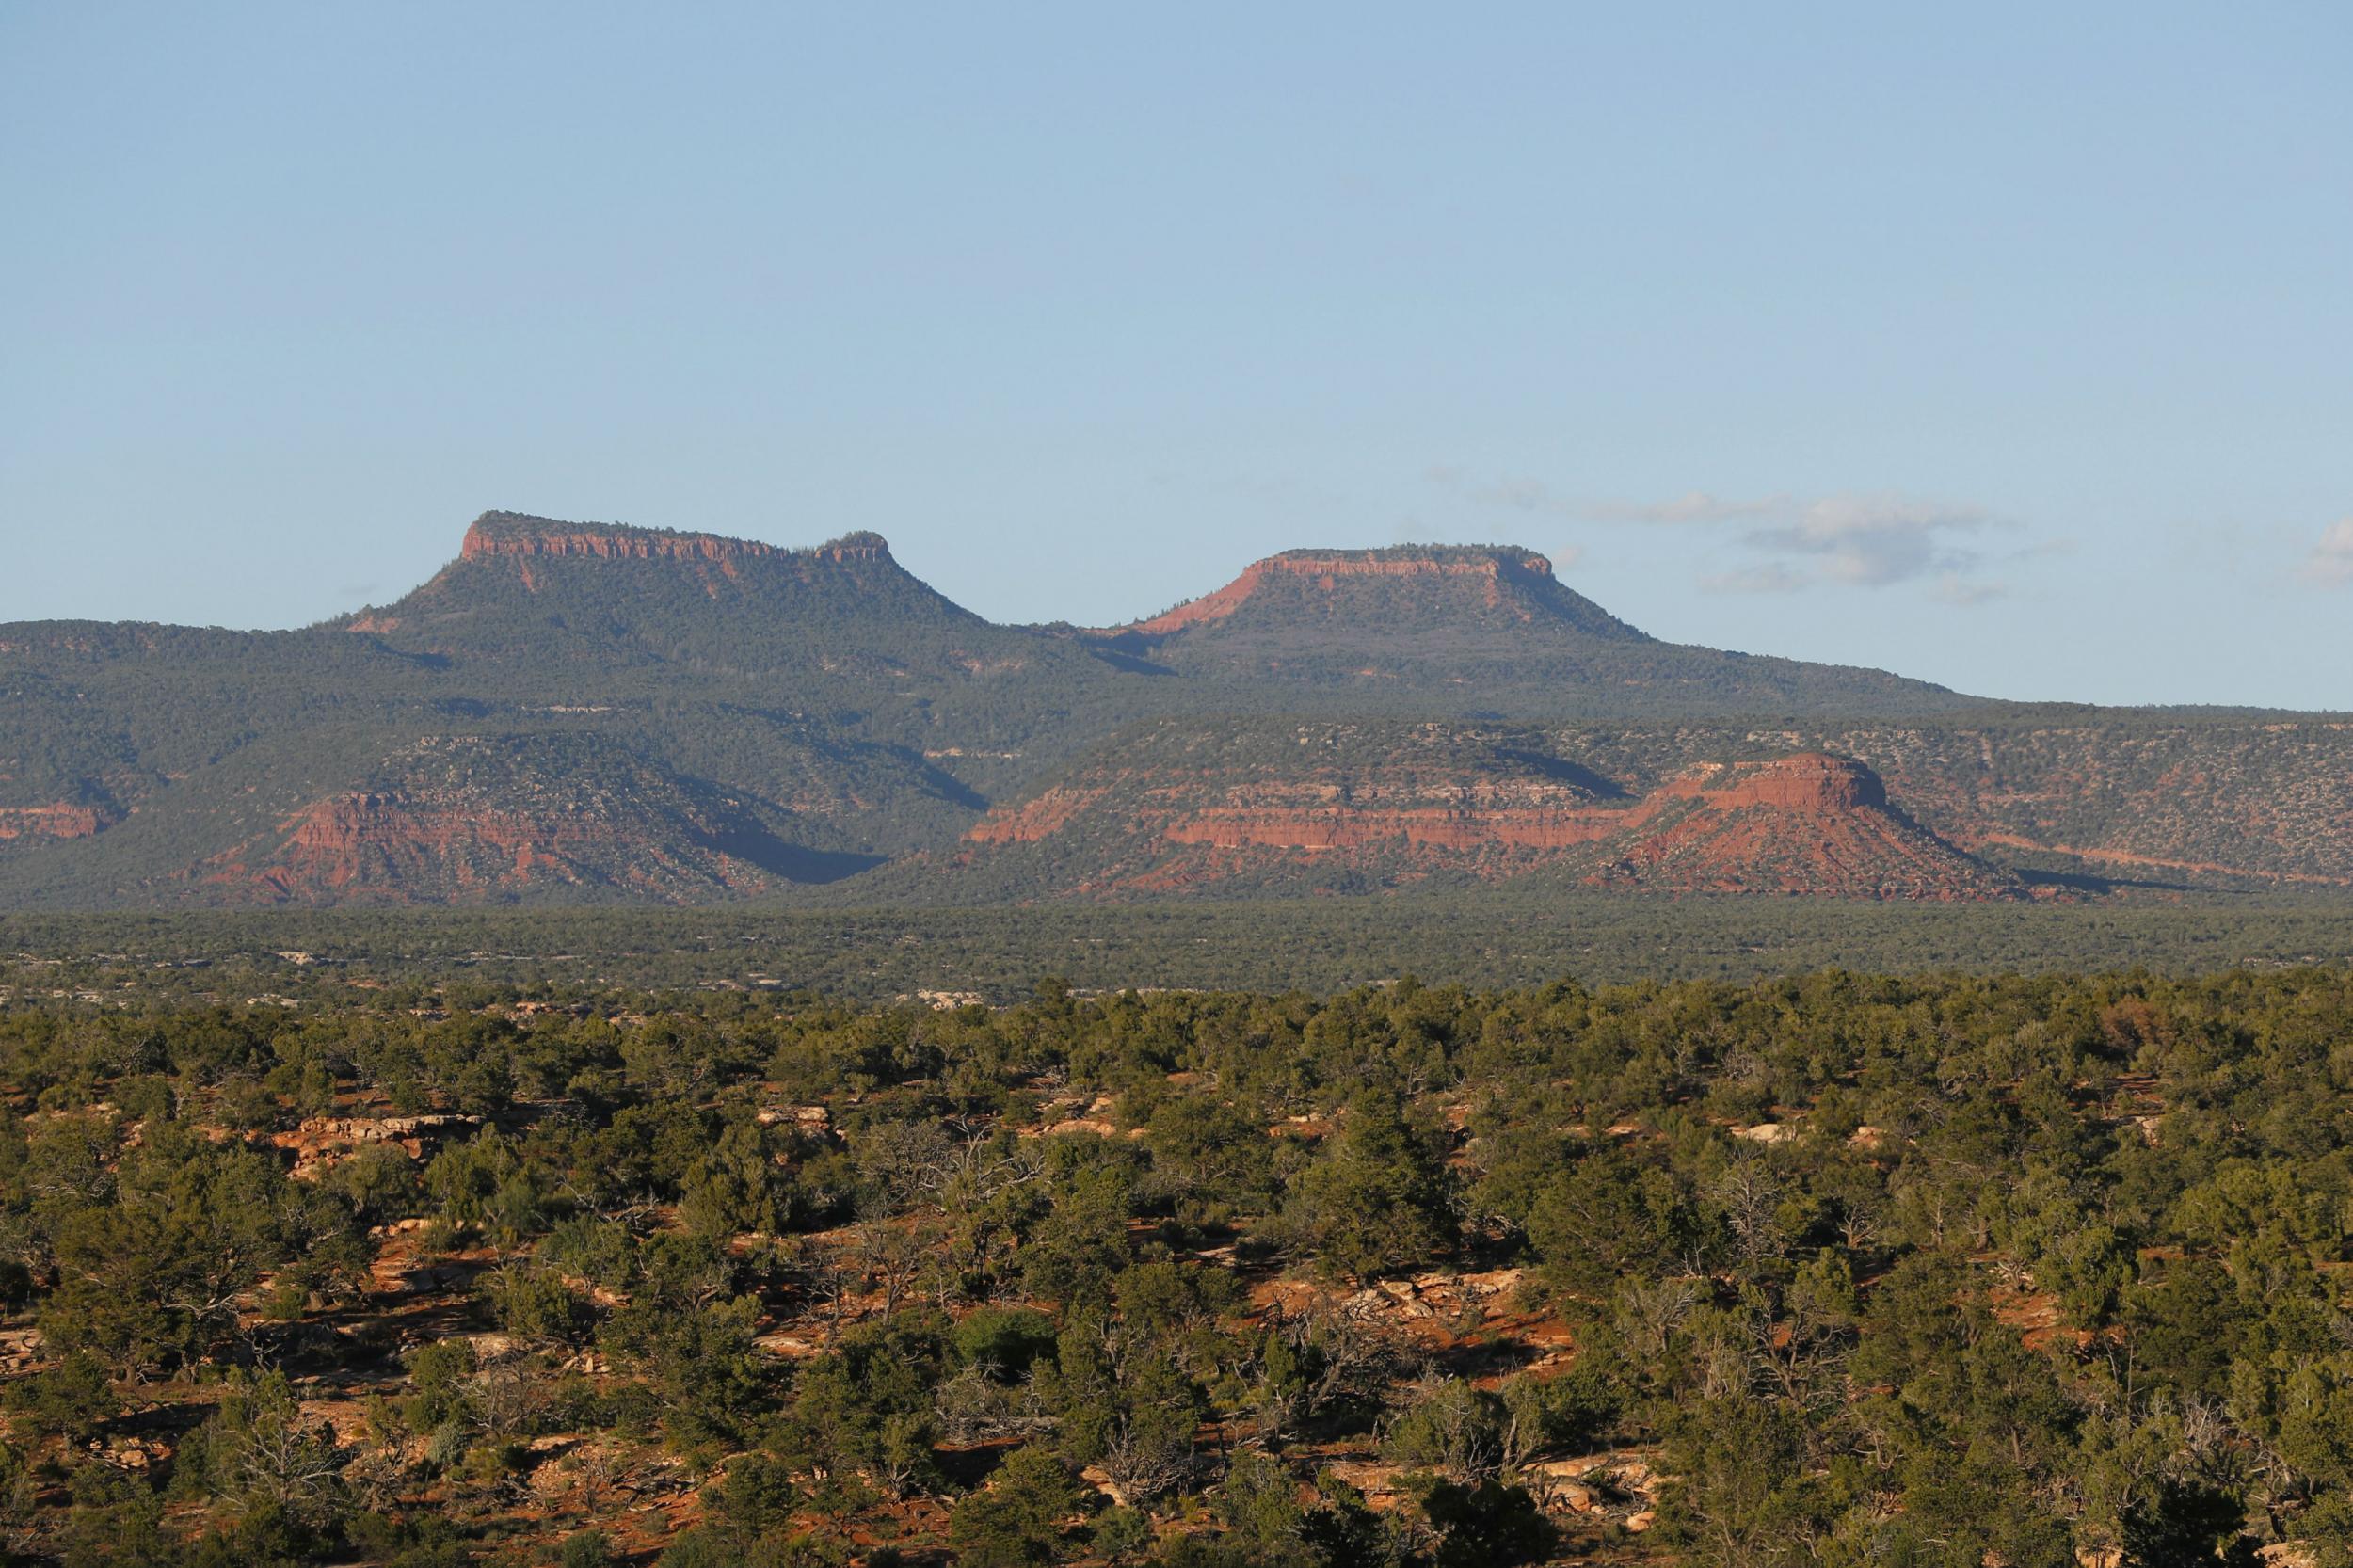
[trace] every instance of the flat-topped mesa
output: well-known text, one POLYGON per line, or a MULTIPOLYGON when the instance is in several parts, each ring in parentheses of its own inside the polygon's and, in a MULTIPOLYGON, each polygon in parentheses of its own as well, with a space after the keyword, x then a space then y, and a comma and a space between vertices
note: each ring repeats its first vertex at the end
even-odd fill
MULTIPOLYGON (((888 658, 912 626, 954 627, 958 638, 988 635, 987 626, 905 571, 880 535, 856 531, 813 547, 792 548, 706 532, 563 520, 492 510, 467 527, 458 557, 400 600, 343 618, 340 629, 436 655, 539 658, 551 643, 565 648, 565 659, 645 658, 726 669, 791 667, 808 657, 814 641, 842 658, 854 643, 888 658)), ((1031 639, 1008 632, 998 640, 1014 639, 1026 651, 1031 639)))
POLYGON ((1670 796, 1704 796, 1711 806, 1725 811, 1752 806, 1807 811, 1837 811, 1885 808, 1889 801, 1880 776, 1860 760, 1810 751, 1762 761, 1701 767, 1670 784, 1660 793, 1670 796))
POLYGON ((1348 550, 1303 549, 1284 552, 1256 563, 1251 570, 1279 570, 1305 576, 1499 576, 1516 569, 1545 580, 1552 577, 1552 563, 1543 556, 1516 546, 1465 546, 1410 545, 1382 549, 1348 550))
POLYGON ((1366 580, 1387 580, 1410 594, 1415 581, 1466 580, 1474 584, 1480 609, 1529 621, 1549 614, 1612 635, 1639 635, 1557 582, 1548 559, 1517 546, 1414 546, 1354 550, 1307 549, 1289 551, 1257 561, 1227 584, 1205 596, 1117 630, 1148 638, 1159 638, 1228 619, 1254 600, 1268 598, 1332 600, 1349 588, 1370 585, 1366 580))
POLYGON ((839 562, 888 560, 888 543, 878 534, 857 531, 811 549, 789 550, 762 542, 703 533, 605 523, 576 523, 504 511, 485 512, 466 530, 459 558, 468 562, 504 558, 579 557, 716 563, 776 557, 830 560, 839 562))

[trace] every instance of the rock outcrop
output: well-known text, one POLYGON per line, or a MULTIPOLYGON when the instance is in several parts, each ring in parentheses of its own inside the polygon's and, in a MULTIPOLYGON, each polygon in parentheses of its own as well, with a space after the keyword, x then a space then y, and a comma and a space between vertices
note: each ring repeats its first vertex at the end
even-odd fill
POLYGON ((1057 786, 1016 808, 989 813, 967 832, 967 840, 978 843, 1032 843, 1047 840, 1101 799, 1106 792, 1101 789, 1064 789, 1057 786))
POLYGON ((820 854, 784 839, 770 812, 711 790, 597 738, 555 735, 519 744, 462 736, 427 740, 382 764, 365 787, 335 792, 312 801, 262 835, 200 867, 200 880, 244 903, 500 903, 561 888, 584 896, 618 895, 650 903, 686 904, 761 892, 786 882, 826 880, 871 863, 863 856, 820 854))
POLYGON ((81 839, 97 835, 116 820, 113 814, 94 806, 59 803, 24 807, 0 807, 0 840, 25 838, 81 839))
POLYGON ((1497 849, 1560 849, 1598 840, 1613 830, 1622 813, 1599 809, 1552 809, 1485 806, 1439 807, 1398 809, 1294 809, 1210 808, 1169 824, 1161 835, 1169 843, 1205 845, 1226 850, 1267 848, 1326 851, 1365 850, 1390 843, 1460 853, 1497 849))
POLYGON ((1737 764, 1703 764, 1662 787, 1628 814, 1624 827, 1598 845, 1609 859, 1589 880, 1598 885, 1676 891, 1756 892, 1881 899, 1977 900, 2025 896, 2023 885, 1940 839, 1891 806, 1880 777, 1858 760, 1815 753, 1737 764))
POLYGON ((1612 641, 1648 641, 1639 632, 1558 583, 1547 558, 1514 547, 1406 546, 1384 550, 1350 551, 1300 550, 1260 559, 1217 590, 1141 621, 1099 634, 1150 644, 1215 628, 1280 637, 1342 616, 1360 622, 1356 630, 1375 633, 1433 623, 1497 630, 1543 624, 1612 641))
POLYGON ((711 534, 615 524, 572 523, 515 513, 486 512, 467 529, 460 545, 460 561, 540 557, 584 557, 606 560, 660 560, 717 563, 797 556, 839 562, 888 559, 888 542, 876 533, 855 533, 808 550, 788 550, 762 542, 711 534))
POLYGON ((1203 742, 1172 727, 1028 799, 994 810, 967 834, 966 873, 1026 855, 1063 895, 1125 899, 1177 892, 1369 890, 1448 876, 1489 883, 1557 871, 1588 885, 1630 890, 1797 893, 1879 899, 1990 899, 2024 896, 2017 880, 1954 847, 1893 806, 1878 775, 1859 760, 1815 752, 1685 767, 1654 783, 1601 776, 1542 751, 1543 737, 1478 728, 1305 726, 1260 732, 1257 746, 1231 738, 1203 742))
MULTIPOLYGON (((1232 616, 1272 583, 1301 585, 1313 594, 1333 595, 1344 581, 1362 579, 1465 579, 1476 583, 1482 602, 1491 608, 1505 605, 1510 589, 1532 584, 1553 585, 1552 566, 1545 557, 1517 550, 1408 548, 1391 551, 1291 551, 1256 562, 1225 587, 1124 629, 1154 639, 1232 616)), ((1536 612, 1529 606, 1513 607, 1522 619, 1532 619, 1536 612)))
POLYGON ((1699 799, 1721 812, 1756 808, 1809 813, 1835 814, 1862 810, 1885 810, 1889 802, 1880 776, 1859 760, 1818 753, 1803 753, 1788 757, 1743 764, 1702 765, 1659 791, 1660 800, 1699 799))
POLYGON ((763 542, 712 534, 612 524, 581 524, 504 512, 485 513, 469 527, 461 541, 457 567, 511 566, 526 588, 536 592, 549 567, 575 563, 666 563, 712 571, 725 580, 755 567, 798 575, 825 566, 896 566, 881 535, 856 532, 815 547, 790 550, 763 542))

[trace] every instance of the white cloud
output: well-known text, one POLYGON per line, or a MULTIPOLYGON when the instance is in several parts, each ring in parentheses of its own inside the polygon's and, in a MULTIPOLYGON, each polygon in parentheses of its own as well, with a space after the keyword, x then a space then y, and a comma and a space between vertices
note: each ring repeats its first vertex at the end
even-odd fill
POLYGON ((1748 523, 1737 543, 1758 557, 1753 563, 1707 573, 1700 586, 1717 592, 1788 592, 1817 583, 1874 588, 1925 582, 1937 599, 1957 605, 1980 604, 2004 594, 2006 587, 1978 576, 1987 560, 1962 540, 1998 524, 1980 509, 1892 493, 1836 492, 1811 499, 1779 493, 1742 498, 1696 489, 1651 503, 1568 494, 1537 478, 1484 477, 1455 464, 1428 470, 1427 480, 1476 504, 1579 521, 1689 527, 1748 523))
POLYGON ((2353 515, 2333 522, 2325 529, 2308 555, 2304 569, 2306 576, 2324 586, 2338 587, 2353 584, 2353 515))
POLYGON ((1936 574, 1950 577, 1976 564, 1977 556, 1950 543, 1950 535, 1982 529, 1989 520, 1979 512, 1897 496, 1843 494, 1825 497, 1807 505, 1793 523, 1752 532, 1747 542, 1771 553, 1817 556, 1825 578, 1856 585, 1881 586, 1936 574))

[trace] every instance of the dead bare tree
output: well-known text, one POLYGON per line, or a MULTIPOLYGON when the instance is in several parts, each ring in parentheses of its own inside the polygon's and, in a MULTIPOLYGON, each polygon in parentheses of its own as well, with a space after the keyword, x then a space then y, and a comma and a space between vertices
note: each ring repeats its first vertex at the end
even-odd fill
POLYGON ((248 1496, 264 1497, 295 1520, 314 1524, 333 1515, 335 1498, 344 1488, 343 1472, 350 1457, 338 1448, 333 1429, 323 1422, 257 1418, 239 1432, 233 1472, 237 1488, 248 1496))
POLYGON ((1709 1195, 1722 1210, 1746 1260, 1752 1263, 1783 1250, 1774 1219, 1782 1190, 1763 1160, 1751 1154, 1735 1160, 1713 1185, 1709 1195))
POLYGON ((855 1227, 852 1252, 867 1277, 881 1286, 883 1317, 892 1317, 932 1260, 932 1236, 922 1226, 899 1224, 883 1221, 869 1221, 855 1227))

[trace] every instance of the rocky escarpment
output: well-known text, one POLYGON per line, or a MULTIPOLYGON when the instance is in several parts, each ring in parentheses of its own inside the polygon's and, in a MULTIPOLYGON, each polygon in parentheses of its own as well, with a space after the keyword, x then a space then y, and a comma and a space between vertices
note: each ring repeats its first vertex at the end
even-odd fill
POLYGON ((1426 770, 1409 770, 1401 776, 1369 776, 1340 782, 1265 783, 1230 788, 1220 802, 1173 818, 1161 831, 1166 842, 1232 850, 1273 848, 1326 851, 1364 850, 1390 844, 1460 854, 1556 849, 1592 841, 1609 832, 1623 811, 1593 790, 1533 771, 1517 776, 1484 774, 1458 778, 1426 770))
POLYGON ((1856 760, 1812 753, 1740 764, 1702 764, 1649 795, 1597 847, 1607 861, 1586 878, 1596 885, 1670 891, 1755 892, 1881 899, 1971 900, 2026 896, 2024 884, 1947 843, 1890 805, 1880 776, 1856 760))
POLYGON ((1203 727, 1178 721, 1154 726, 1043 790, 993 809, 968 831, 962 869, 985 880, 1003 872, 1024 886, 1104 896, 1221 890, 1300 878, 1326 886, 1353 879, 1414 876, 1434 871, 1490 880, 1526 869, 1541 852, 1607 832, 1594 814, 1613 792, 1609 782, 1519 754, 1517 733, 1499 728, 1271 720, 1203 727))
POLYGON ((1718 889, 1886 897, 2015 897, 2023 888, 2092 896, 2280 887, 2325 894, 2353 886, 2353 723, 2326 717, 2254 721, 1778 728, 1750 726, 1548 727, 1229 724, 1220 739, 1188 723, 1139 731, 1042 790, 1008 802, 975 829, 974 843, 1063 845, 1063 851, 974 853, 970 874, 1014 886, 1120 889, 1134 878, 1188 889, 1364 888, 1431 877, 1518 878, 1539 861, 1561 879, 1627 890, 1718 889), (1360 744, 1341 757, 1330 738, 1353 729, 1360 744))
POLYGON ((1885 810, 1889 804, 1884 785, 1876 773, 1858 760, 1816 752, 1744 763, 1699 765, 1662 788, 1655 798, 1659 803, 1689 798, 1705 801, 1713 810, 1735 811, 1755 808, 1833 815, 1864 810, 1885 810))
MULTIPOLYGON (((608 816, 556 810, 498 809, 424 791, 346 792, 316 801, 280 825, 284 837, 267 862, 256 868, 234 862, 215 874, 224 881, 244 873, 259 887, 288 896, 304 889, 327 893, 454 884, 457 889, 520 888, 547 880, 580 885, 597 879, 589 867, 620 847, 625 829, 608 816)), ((676 856, 659 849, 631 857, 655 861, 620 878, 652 885, 679 869, 676 856)), ((721 887, 758 886, 762 879, 747 868, 740 872, 720 856, 709 866, 710 878, 721 887)))
POLYGON ((1016 807, 990 812, 965 833, 968 841, 983 844, 1039 843, 1056 834, 1107 795, 1107 786, 1071 788, 1056 786, 1016 807))
MULTIPOLYGON (((488 512, 478 518, 463 535, 456 571, 499 568, 511 571, 528 591, 538 592, 552 568, 588 563, 654 563, 688 567, 731 581, 746 570, 804 576, 813 568, 875 566, 895 568, 887 542, 879 534, 854 533, 815 547, 790 550, 760 541, 711 534, 615 524, 573 523, 507 512, 488 512)), ((352 630, 383 631, 398 625, 397 617, 364 617, 352 623, 352 630)), ((712 591, 710 579, 696 576, 712 591)))
POLYGON ((100 807, 69 803, 22 807, 0 807, 0 840, 19 839, 80 839, 94 836, 118 820, 117 815, 100 807))
POLYGON ((361 787, 333 792, 309 802, 264 833, 204 863, 195 875, 221 898, 233 903, 507 903, 559 892, 617 895, 663 904, 698 903, 757 894, 792 882, 826 880, 864 868, 872 857, 817 852, 784 838, 776 813, 678 776, 596 736, 542 736, 520 742, 458 736, 426 740, 386 760, 361 787))
POLYGON ((1323 851, 1369 850, 1393 844, 1473 855, 1488 851, 1561 849, 1607 837, 1620 813, 1609 810, 1515 806, 1486 802, 1452 801, 1417 808, 1214 808, 1171 823, 1161 835, 1168 843, 1204 845, 1225 850, 1275 848, 1323 851))
POLYGON ((1641 641, 1641 634, 1559 584, 1547 558, 1517 548, 1411 546, 1366 551, 1300 550, 1263 558, 1213 592, 1106 634, 1151 643, 1234 621, 1225 631, 1279 630, 1286 620, 1367 613, 1393 627, 1433 616, 1493 626, 1556 622, 1590 635, 1641 641))
POLYGON ((483 514, 467 530, 460 543, 460 561, 579 557, 598 559, 728 563, 799 556, 836 562, 888 560, 888 545, 881 536, 861 531, 807 550, 788 550, 762 542, 711 534, 614 524, 573 523, 516 513, 493 511, 483 514))
POLYGON ((1305 726, 1260 728, 1254 745, 1230 734, 1196 744, 1180 728, 1151 734, 1066 780, 983 818, 949 877, 1012 876, 1064 896, 1127 898, 1178 892, 1366 890, 1446 879, 1494 882, 1539 875, 1635 890, 1808 893, 1862 898, 1976 899, 2022 896, 2018 880, 1954 847, 1893 806, 1879 776, 1861 761, 1815 752, 1682 767, 1660 779, 1613 778, 1543 750, 1545 736, 1474 727, 1305 726))
POLYGON ((775 546, 707 534, 564 523, 506 513, 484 514, 467 530, 461 541, 459 560, 471 562, 503 558, 586 557, 606 560, 663 560, 720 561, 768 557, 779 553, 775 546))

